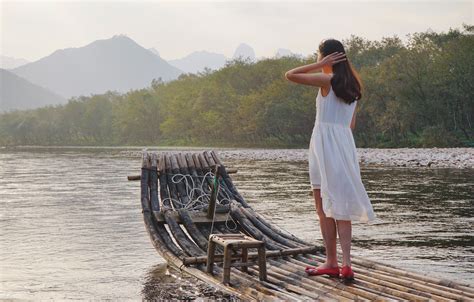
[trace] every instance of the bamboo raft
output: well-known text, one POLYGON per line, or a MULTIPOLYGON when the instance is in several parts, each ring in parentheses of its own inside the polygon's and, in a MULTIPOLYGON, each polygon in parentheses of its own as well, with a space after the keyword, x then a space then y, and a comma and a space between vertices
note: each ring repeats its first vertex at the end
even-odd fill
MULTIPOLYGON (((287 301, 336 300, 342 301, 357 300, 366 301, 370 300, 465 301, 474 300, 474 290, 472 285, 434 277, 429 273, 424 274, 403 270, 394 266, 358 257, 352 255, 352 268, 355 274, 355 280, 348 284, 326 276, 309 276, 304 272, 307 265, 315 266, 324 261, 324 248, 302 240, 268 221, 265 217, 253 210, 236 189, 226 169, 214 151, 199 153, 148 153, 144 151, 140 180, 141 184, 141 201, 144 223, 154 246, 160 255, 174 268, 198 278, 229 294, 243 300, 283 300, 287 301), (264 241, 266 252, 266 280, 259 280, 258 266, 249 266, 245 272, 235 267, 231 268, 230 284, 223 284, 221 280, 223 272, 222 263, 216 262, 212 274, 206 273, 208 241, 211 234, 244 234, 253 238, 264 241), (189 190, 189 183, 200 190, 189 190)), ((222 259, 222 248, 217 245, 216 260, 222 259)), ((248 258, 254 260, 257 256, 255 250, 249 249, 248 258)), ((233 259, 237 259, 243 256, 234 250, 233 259)))

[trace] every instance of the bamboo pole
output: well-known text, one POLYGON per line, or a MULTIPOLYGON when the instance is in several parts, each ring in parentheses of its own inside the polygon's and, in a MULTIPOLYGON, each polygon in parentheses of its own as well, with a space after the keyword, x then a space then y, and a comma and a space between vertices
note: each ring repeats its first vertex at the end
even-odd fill
POLYGON ((151 208, 154 213, 160 211, 160 204, 158 198, 158 173, 157 168, 158 162, 156 153, 152 153, 151 155, 150 162, 151 164, 149 176, 149 184, 150 196, 151 208))
MULTIPOLYGON (((214 171, 215 165, 212 161, 210 164, 207 160, 207 157, 205 152, 203 153, 198 154, 199 162, 200 160, 201 165, 206 173, 211 171, 216 172, 214 171)), ((213 185, 213 178, 212 178, 209 176, 205 178, 210 188, 212 189, 213 185)), ((219 200, 222 200, 226 198, 226 197, 222 191, 220 190, 219 190, 217 195, 219 200)))
MULTIPOLYGON (((266 251, 266 258, 274 258, 302 254, 307 253, 311 253, 317 249, 317 247, 306 247, 304 248, 292 248, 277 250, 272 250, 266 251)), ((188 265, 200 263, 205 263, 207 259, 204 255, 200 257, 187 257, 183 258, 183 264, 188 265)), ((248 259, 258 259, 258 254, 256 253, 248 253, 248 259)), ((240 259, 242 255, 237 253, 233 259, 240 259)), ((220 261, 223 255, 216 255, 216 259, 220 261)))
POLYGON ((297 284, 307 284, 315 288, 327 293, 331 295, 354 300, 367 299, 362 297, 359 295, 345 291, 340 282, 334 281, 322 276, 315 278, 309 278, 306 276, 301 274, 301 270, 296 270, 290 266, 287 265, 283 259, 271 259, 268 264, 270 270, 278 271, 281 274, 297 279, 297 284))
POLYGON ((302 240, 296 236, 286 231, 285 232, 280 228, 270 222, 267 218, 253 210, 253 208, 248 208, 247 210, 251 213, 263 224, 271 230, 277 234, 283 237, 293 241, 293 242, 298 243, 305 246, 312 245, 311 243, 302 240))
POLYGON ((178 209, 182 207, 180 201, 179 202, 178 192, 175 184, 172 179, 172 174, 173 176, 172 170, 171 157, 168 153, 165 157, 166 163, 166 174, 169 193, 171 198, 171 202, 174 208, 178 209))
MULTIPOLYGON (((251 286, 257 286, 258 290, 263 292, 267 294, 272 294, 283 301, 300 301, 305 298, 300 295, 293 293, 289 292, 284 288, 285 284, 282 282, 277 280, 273 280, 273 282, 266 281, 262 281, 257 278, 253 277, 247 273, 241 272, 238 268, 232 267, 231 270, 231 275, 235 278, 242 279, 250 281, 251 286)), ((272 299, 268 301, 275 301, 272 299)))
MULTIPOLYGON (((193 188, 196 186, 195 179, 192 173, 185 156, 183 153, 179 153, 177 156, 179 168, 181 174, 186 175, 186 179, 189 183, 190 179, 188 178, 192 178, 192 183, 188 184, 193 188)), ((198 205, 196 203, 189 205, 188 209, 197 209, 198 205)), ((187 194, 186 195, 190 203, 192 200, 193 196, 188 196, 188 192, 185 190, 183 194, 187 194)))
POLYGON ((204 237, 193 222, 191 217, 187 211, 183 209, 178 210, 178 211, 180 218, 188 233, 196 244, 203 250, 207 250, 208 244, 208 238, 204 237))
MULTIPOLYGON (((183 209, 178 210, 179 214, 184 226, 188 233, 191 237, 203 251, 207 251, 208 246, 208 242, 209 236, 205 236, 197 225, 193 222, 192 218, 189 214, 189 212, 183 209)), ((221 246, 216 246, 216 251, 223 254, 223 250, 221 246)), ((201 264, 205 264, 208 256, 201 256, 205 260, 200 262, 201 264)), ((185 261, 187 258, 183 258, 183 264, 186 265, 185 261)), ((200 258, 199 256, 195 258, 200 258)))
POLYGON ((435 286, 439 289, 443 289, 448 291, 452 290, 463 293, 465 295, 473 295, 473 287, 465 287, 456 282, 449 280, 444 280, 436 278, 418 274, 400 269, 396 268, 391 265, 360 258, 356 256, 353 256, 351 261, 354 266, 355 263, 355 267, 359 266, 367 270, 371 270, 375 273, 384 275, 395 276, 398 278, 403 278, 412 282, 417 282, 431 287, 435 286))
POLYGON ((239 205, 240 206, 238 206, 242 213, 252 222, 255 227, 259 229, 262 233, 269 237, 273 240, 282 244, 288 247, 294 248, 302 245, 294 243, 290 240, 274 232, 264 224, 260 221, 249 211, 246 208, 239 205))
POLYGON ((443 293, 447 292, 458 296, 459 297, 455 299, 461 300, 466 297, 473 299, 474 298, 474 294, 469 292, 463 291, 455 288, 444 286, 437 284, 431 283, 421 280, 411 278, 404 276, 390 274, 386 272, 384 272, 368 269, 364 268, 359 268, 360 272, 364 273, 365 272, 372 275, 377 278, 385 279, 390 280, 393 282, 397 282, 400 284, 408 284, 417 289, 429 292, 432 289, 438 290, 439 293, 443 293))
MULTIPOLYGON (((276 284, 278 284, 286 290, 290 292, 293 292, 306 297, 317 300, 320 300, 325 297, 319 293, 317 293, 313 288, 312 292, 305 289, 300 285, 296 285, 292 282, 287 282, 288 278, 280 278, 279 279, 280 275, 272 271, 271 271, 267 273, 267 278, 269 282, 276 284)), ((258 274, 258 270, 257 272, 254 268, 249 268, 249 271, 255 275, 258 274)))
MULTIPOLYGON (((285 270, 273 265, 269 265, 268 268, 267 273, 272 276, 279 280, 293 285, 297 288, 301 288, 308 289, 318 294, 319 298, 318 299, 330 298, 339 301, 367 300, 368 299, 363 299, 353 294, 341 291, 337 292, 333 291, 333 288, 319 283, 315 281, 308 278, 303 279, 302 277, 292 272, 285 270)), ((250 272, 254 274, 256 273, 256 269, 252 268, 249 268, 250 272)))
POLYGON ((454 288, 462 290, 468 292, 473 292, 473 289, 460 284, 451 280, 443 279, 438 278, 412 272, 399 269, 387 264, 380 264, 370 260, 364 259, 357 257, 353 257, 351 262, 354 263, 359 264, 363 266, 368 267, 382 271, 410 277, 414 279, 422 280, 428 282, 440 285, 454 288))
POLYGON ((166 161, 165 154, 162 153, 160 156, 158 168, 159 180, 160 195, 161 203, 162 207, 168 208, 172 208, 171 203, 169 199, 170 195, 169 196, 168 188, 166 172, 166 161))
MULTIPOLYGON (((387 284, 386 282, 403 286, 418 291, 428 298, 432 296, 436 299, 440 299, 444 298, 449 299, 461 300, 466 297, 469 297, 469 293, 448 287, 422 281, 417 279, 409 278, 395 274, 390 274, 369 268, 353 263, 352 267, 355 273, 358 273, 357 278, 369 278, 374 282, 379 282, 382 284, 387 284)), ((312 260, 307 259, 307 257, 302 257, 302 262, 313 265, 312 260)), ((313 257, 322 262, 324 261, 324 257, 313 257)))
POLYGON ((243 204, 247 204, 240 195, 234 187, 233 189, 231 182, 229 182, 230 177, 226 168, 213 154, 212 150, 211 152, 206 152, 206 157, 210 163, 221 166, 220 167, 220 173, 222 176, 222 186, 224 189, 226 193, 230 198, 231 199, 238 201, 238 202, 243 204))
POLYGON ((174 255, 178 257, 183 258, 189 255, 189 254, 184 251, 179 247, 176 245, 168 231, 163 223, 155 223, 155 227, 158 234, 162 237, 163 241, 166 246, 174 255))
MULTIPOLYGON (((181 201, 181 207, 188 205, 189 201, 189 196, 188 198, 184 180, 180 177, 181 181, 177 182, 176 186, 178 193, 179 200, 181 201)), ((182 174, 181 168, 178 163, 178 155, 176 154, 171 154, 171 165, 172 169, 171 171, 173 175, 174 176, 178 174, 182 174)), ((176 182, 176 178, 175 176, 175 180, 176 182)))
MULTIPOLYGON (((184 157, 185 157, 186 163, 187 161, 188 170, 193 180, 194 184, 194 186, 197 188, 201 188, 202 186, 202 182, 198 175, 194 161, 190 153, 186 153, 184 157)), ((199 190, 198 192, 199 196, 201 193, 199 190)), ((193 198, 195 196, 190 196, 190 198, 193 198)))
POLYGON ((197 153, 197 158, 200 164, 202 171, 204 174, 210 172, 211 170, 211 168, 205 159, 204 160, 203 154, 199 153, 198 155, 197 153))
POLYGON ((178 223, 174 219, 174 218, 170 213, 170 211, 164 210, 164 216, 166 221, 175 239, 184 251, 190 255, 188 256, 200 256, 206 254, 191 240, 190 240, 180 227, 178 223))
POLYGON ((251 224, 251 223, 242 213, 238 207, 236 202, 231 202, 231 215, 247 233, 252 237, 256 239, 264 241, 267 248, 271 250, 279 250, 282 246, 271 239, 263 235, 263 233, 251 224))
POLYGON ((207 218, 209 219, 213 219, 215 213, 216 201, 219 188, 219 172, 218 165, 215 170, 215 178, 212 184, 212 190, 208 208, 207 213, 207 218))
MULTIPOLYGON (((242 219, 243 226, 249 228, 249 233, 254 228, 260 231, 265 238, 269 238, 272 242, 281 247, 286 248, 291 247, 289 248, 301 246, 300 244, 292 243, 289 239, 287 240, 281 236, 272 233, 272 232, 256 219, 250 219, 253 217, 244 207, 237 203, 234 203, 230 206, 234 206, 242 212, 246 218, 249 218, 249 220, 242 219)), ((234 215, 238 215, 235 212, 234 215)), ((258 236, 258 232, 256 235, 258 236)), ((254 235, 256 234, 251 233, 254 235)), ((321 250, 321 248, 318 249, 321 250)))
POLYGON ((457 290, 447 287, 439 287, 439 285, 424 283, 420 283, 418 280, 401 278, 400 276, 393 276, 381 274, 364 268, 356 266, 357 267, 353 267, 354 272, 358 274, 358 278, 366 279, 369 278, 374 282, 378 282, 382 283, 386 282, 386 281, 399 286, 407 288, 412 288, 413 290, 418 292, 418 295, 427 297, 432 298, 437 300, 442 299, 447 299, 462 300, 466 294, 461 291, 457 290))
POLYGON ((150 201, 148 185, 149 177, 150 162, 148 153, 145 150, 142 155, 142 169, 141 174, 142 172, 141 183, 141 202, 143 211, 149 212, 151 207, 150 205, 150 201))
MULTIPOLYGON (((329 278, 325 276, 312 276, 307 278, 312 279, 328 286, 332 286, 334 291, 338 292, 339 294, 344 295, 344 292, 348 292, 357 296, 374 301, 375 300, 381 300, 381 293, 377 292, 368 291, 358 288, 352 284, 350 286, 344 284, 340 282, 335 278, 329 278)), ((294 264, 294 262, 292 266, 291 262, 276 261, 270 260, 269 263, 277 266, 283 269, 299 274, 301 274, 302 269, 299 266, 294 264)), ((387 298, 395 298, 388 295, 387 298)))
POLYGON ((222 194, 221 201, 222 204, 230 203, 231 200, 235 198, 234 194, 228 187, 223 175, 227 175, 227 173, 224 166, 223 165, 216 162, 213 157, 208 151, 204 151, 203 153, 203 157, 207 162, 210 167, 218 172, 222 179, 219 180, 221 189, 226 193, 222 194), (227 195, 229 200, 226 199, 227 195))
MULTIPOLYGON (((230 210, 230 205, 228 205, 216 204, 215 209, 215 213, 222 213, 220 214, 228 213, 230 210)), ((209 208, 209 205, 206 205, 201 208, 201 211, 207 212, 209 208)))
MULTIPOLYGON (((409 287, 371 277, 365 274, 357 274, 356 277, 357 285, 361 286, 361 288, 372 289, 384 293, 410 300, 425 300, 434 299, 438 301, 445 301, 449 300, 442 296, 438 296, 428 293, 420 291, 414 288, 409 287)), ((306 263, 295 259, 290 259, 289 261, 294 263, 300 267, 302 272, 306 263)), ((355 270, 353 266, 353 268, 356 273, 356 268, 355 270)))
MULTIPOLYGON (((128 175, 127 178, 128 181, 137 181, 141 180, 141 175, 128 175)), ((228 174, 234 174, 238 173, 238 170, 235 168, 228 168, 227 171, 228 174)))
POLYGON ((209 167, 207 167, 203 166, 203 160, 200 159, 200 154, 193 154, 193 157, 197 172, 201 179, 205 193, 209 195, 211 194, 211 191, 210 186, 208 180, 209 176, 205 177, 206 173, 210 172, 210 171, 209 167))
POLYGON ((224 166, 217 155, 214 151, 210 151, 212 152, 210 153, 212 157, 216 163, 222 166, 224 171, 222 173, 225 182, 230 192, 232 192, 234 199, 238 201, 240 203, 245 207, 249 207, 249 205, 248 204, 240 194, 234 185, 224 166))

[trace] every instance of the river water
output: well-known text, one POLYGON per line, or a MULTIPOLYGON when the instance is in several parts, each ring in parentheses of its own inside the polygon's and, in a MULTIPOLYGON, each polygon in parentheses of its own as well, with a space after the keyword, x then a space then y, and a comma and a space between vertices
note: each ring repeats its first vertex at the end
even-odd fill
MULTIPOLYGON (((24 299, 29 300, 50 299, 61 300, 68 299, 81 300, 88 299, 138 300, 156 298, 188 298, 220 296, 212 288, 166 267, 163 260, 153 248, 143 224, 139 196, 139 182, 128 182, 126 176, 139 174, 141 161, 136 152, 121 148, 67 148, 45 149, 30 148, 14 150, 0 150, 0 299, 24 299)), ((353 255, 391 264, 414 271, 431 271, 433 276, 474 283, 474 243, 472 231, 474 223, 474 169, 378 167, 361 166, 362 177, 378 219, 371 224, 353 223, 353 255)), ((303 239, 318 243, 322 243, 312 198, 309 194, 307 163, 302 161, 256 160, 241 156, 237 159, 226 158, 225 165, 239 169, 233 177, 236 186, 252 207, 272 221, 303 239)))

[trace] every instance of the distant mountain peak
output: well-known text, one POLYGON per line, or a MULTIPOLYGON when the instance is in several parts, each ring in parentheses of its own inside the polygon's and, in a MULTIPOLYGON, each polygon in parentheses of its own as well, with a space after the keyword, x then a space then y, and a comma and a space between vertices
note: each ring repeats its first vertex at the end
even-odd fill
POLYGON ((126 92, 132 89, 141 89, 149 86, 153 79, 161 78, 165 81, 176 79, 182 72, 149 50, 143 47, 126 35, 120 34, 106 39, 97 40, 82 47, 70 48, 56 51, 52 54, 37 61, 15 68, 13 72, 35 84, 46 88, 57 93, 66 98, 76 96, 103 93, 109 90, 121 92, 126 92))
POLYGON ((277 52, 275 53, 274 57, 279 58, 286 56, 295 56, 301 58, 305 57, 301 54, 292 52, 291 50, 284 48, 278 48, 277 52))
POLYGON ((8 56, 0 55, 0 68, 7 69, 12 69, 26 64, 30 62, 29 61, 25 59, 21 58, 10 57, 8 56))
POLYGON ((246 58, 250 58, 251 60, 255 60, 256 57, 254 49, 249 45, 245 43, 241 43, 236 49, 234 53, 233 58, 241 57, 245 59, 246 58))
POLYGON ((109 38, 99 39, 89 43, 84 46, 74 47, 70 47, 62 49, 58 49, 49 55, 40 59, 36 62, 43 60, 46 58, 57 55, 62 55, 65 53, 74 52, 83 49, 98 47, 100 48, 106 45, 110 47, 115 47, 119 46, 132 45, 136 47, 142 47, 128 36, 124 34, 118 34, 109 38))
POLYGON ((195 51, 182 58, 167 61, 170 63, 170 64, 188 73, 196 73, 204 70, 206 67, 212 70, 217 70, 224 66, 227 59, 223 54, 215 53, 204 50, 195 51))
POLYGON ((133 40, 125 34, 116 34, 110 39, 126 39, 133 40))
POLYGON ((293 54, 292 53, 289 49, 282 48, 278 48, 278 49, 275 55, 277 58, 285 56, 289 56, 293 54))
POLYGON ((94 41, 91 43, 85 46, 86 47, 90 45, 99 44, 122 45, 134 45, 142 47, 136 41, 124 34, 117 34, 119 35, 115 35, 110 38, 101 39, 94 41))

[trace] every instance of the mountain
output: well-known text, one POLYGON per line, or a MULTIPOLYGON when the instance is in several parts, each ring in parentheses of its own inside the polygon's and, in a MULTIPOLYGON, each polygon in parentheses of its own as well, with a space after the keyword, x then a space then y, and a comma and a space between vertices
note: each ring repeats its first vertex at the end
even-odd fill
POLYGON ((160 55, 158 51, 159 50, 157 50, 154 48, 149 48, 148 50, 150 51, 159 57, 160 57, 160 55))
POLYGON ((16 74, 38 85, 56 92, 66 98, 83 95, 98 94, 111 90, 126 92, 132 89, 137 89, 149 87, 152 80, 161 77, 164 82, 177 78, 182 72, 149 50, 144 48, 125 35, 116 35, 109 39, 95 41, 83 47, 58 50, 50 55, 39 60, 11 70, 16 74))
POLYGON ((245 58, 249 58, 252 60, 250 61, 255 61, 256 57, 255 52, 252 47, 245 43, 241 43, 236 49, 234 53, 233 58, 241 57, 245 59, 245 58))
POLYGON ((276 53, 275 56, 276 58, 280 58, 284 56, 291 56, 293 54, 289 49, 279 48, 276 53))
POLYGON ((18 67, 25 64, 30 63, 26 59, 9 57, 7 56, 0 55, 0 68, 6 69, 10 69, 18 67))
POLYGON ((301 54, 292 52, 291 50, 283 48, 279 48, 275 54, 274 57, 276 58, 280 58, 286 56, 292 56, 301 58, 305 57, 301 54))
POLYGON ((1 89, 0 94, 0 112, 18 109, 30 109, 40 107, 47 105, 63 104, 67 102, 67 100, 52 92, 40 86, 33 84, 9 71, 4 69, 0 69, 0 85, 1 89))
POLYGON ((203 71, 205 67, 215 70, 219 69, 225 65, 227 58, 222 54, 214 53, 206 51, 196 51, 180 59, 171 60, 167 61, 172 65, 188 73, 196 73, 200 71, 203 71))

